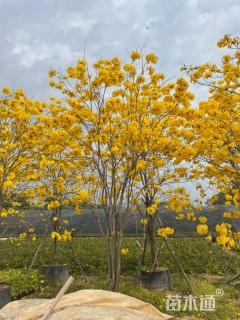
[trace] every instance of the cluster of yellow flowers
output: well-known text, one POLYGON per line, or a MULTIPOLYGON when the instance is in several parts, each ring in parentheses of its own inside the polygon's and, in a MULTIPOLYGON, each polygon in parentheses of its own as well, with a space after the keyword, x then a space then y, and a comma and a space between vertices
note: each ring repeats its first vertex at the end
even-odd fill
POLYGON ((187 219, 192 221, 196 221, 196 218, 194 212, 188 212, 187 215, 187 219))
POLYGON ((200 216, 199 219, 199 221, 203 224, 207 222, 207 218, 204 216, 200 216))
POLYGON ((236 219, 240 217, 240 211, 232 211, 230 212, 224 212, 224 215, 222 215, 226 218, 232 219, 236 219))
POLYGON ((24 233, 22 233, 18 236, 22 239, 23 239, 27 237, 27 233, 25 231, 24 233))
POLYGON ((146 225, 148 222, 149 221, 145 218, 141 218, 140 221, 141 224, 146 225))
POLYGON ((159 228, 157 231, 158 235, 165 238, 165 237, 169 235, 173 235, 174 233, 174 229, 169 227, 165 227, 167 228, 159 228))
POLYGON ((53 201, 51 201, 47 206, 48 210, 51 210, 59 207, 60 205, 59 201, 57 200, 53 201))
POLYGON ((174 218, 177 220, 183 220, 185 217, 185 215, 180 213, 174 218))
POLYGON ((19 212, 19 210, 15 210, 14 208, 8 208, 10 209, 3 208, 0 212, 0 217, 5 218, 7 218, 8 215, 17 215, 22 218, 24 217, 24 212, 19 212))
POLYGON ((51 238, 53 239, 57 238, 56 239, 60 241, 65 241, 70 240, 72 239, 72 235, 71 231, 64 230, 64 231, 61 235, 60 233, 55 231, 51 233, 51 238))
POLYGON ((11 91, 12 90, 8 87, 6 86, 2 88, 2 93, 5 95, 10 95, 11 91))
POLYGON ((240 232, 235 232, 234 234, 234 238, 236 241, 240 241, 240 232))
POLYGON ((154 214, 156 212, 157 208, 157 204, 153 203, 155 204, 153 204, 149 207, 146 209, 147 213, 150 215, 154 214))
POLYGON ((129 251, 129 249, 127 248, 122 248, 121 251, 122 256, 123 255, 127 255, 129 251))
POLYGON ((235 246, 235 242, 232 236, 232 234, 231 229, 232 225, 227 223, 223 223, 221 224, 217 224, 215 230, 220 234, 216 238, 217 243, 225 247, 226 247, 227 250, 231 250, 231 248, 235 246))
POLYGON ((198 234, 202 235, 208 233, 208 226, 206 224, 202 223, 202 224, 197 225, 196 229, 198 234))

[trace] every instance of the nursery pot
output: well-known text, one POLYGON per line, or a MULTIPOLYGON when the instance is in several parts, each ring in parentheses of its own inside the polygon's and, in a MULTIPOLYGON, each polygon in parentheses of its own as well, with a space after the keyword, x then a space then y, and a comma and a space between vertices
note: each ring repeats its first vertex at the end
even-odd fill
POLYGON ((0 283, 0 309, 4 307, 7 303, 11 302, 11 285, 9 283, 1 282, 0 283))
POLYGON ((140 276, 140 280, 142 285, 146 288, 151 290, 162 291, 166 290, 171 289, 171 283, 170 272, 168 268, 165 268, 161 267, 163 268, 158 268, 152 271, 146 271, 142 270, 140 276))
POLYGON ((66 281, 69 277, 69 266, 65 265, 60 265, 50 266, 44 265, 46 266, 42 266, 42 274, 47 278, 51 280, 62 281, 66 281))

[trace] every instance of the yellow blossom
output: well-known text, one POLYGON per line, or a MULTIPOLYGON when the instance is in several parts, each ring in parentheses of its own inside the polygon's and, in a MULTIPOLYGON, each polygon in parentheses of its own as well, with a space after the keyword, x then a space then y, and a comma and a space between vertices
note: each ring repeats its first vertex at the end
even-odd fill
POLYGON ((18 236, 23 239, 27 237, 27 235, 24 231, 24 233, 22 233, 18 236))
POLYGON ((169 227, 165 227, 167 228, 159 228, 157 231, 158 235, 162 237, 167 237, 165 236, 170 235, 174 234, 174 229, 169 227))
POLYGON ((9 95, 11 92, 10 88, 5 86, 5 87, 2 88, 2 93, 6 95, 9 95))
POLYGON ((132 60, 139 60, 141 56, 140 52, 136 51, 133 51, 130 56, 132 60))
POLYGON ((208 226, 205 224, 200 224, 198 225, 197 225, 196 229, 198 234, 202 235, 207 233, 208 231, 208 226))
POLYGON ((140 221, 141 224, 146 225, 148 222, 149 221, 145 218, 142 218, 140 221))
POLYGON ((212 241, 212 236, 211 235, 207 235, 209 236, 205 237, 205 241, 206 240, 210 242, 212 241))
POLYGON ((156 64, 158 60, 158 58, 154 53, 150 53, 146 55, 145 58, 148 63, 151 63, 156 64))
POLYGON ((155 213, 156 211, 156 209, 153 205, 151 206, 146 209, 147 213, 151 215, 155 213))
POLYGON ((178 217, 177 215, 176 220, 183 220, 185 216, 184 214, 178 214, 178 217))
POLYGON ((127 248, 122 248, 121 251, 122 256, 123 255, 127 255, 129 251, 129 249, 127 248))
POLYGON ((204 216, 200 216, 199 219, 200 222, 203 223, 203 224, 207 222, 207 218, 204 216))

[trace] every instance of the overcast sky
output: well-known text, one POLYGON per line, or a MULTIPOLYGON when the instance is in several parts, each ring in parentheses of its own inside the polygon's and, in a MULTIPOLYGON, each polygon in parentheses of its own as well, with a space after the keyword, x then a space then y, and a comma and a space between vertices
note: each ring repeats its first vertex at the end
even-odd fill
POLYGON ((180 75, 180 68, 182 64, 199 64, 208 61, 219 61, 222 51, 216 47, 216 43, 226 32, 239 36, 240 24, 240 0, 235 0, 0 0, 0 23, 1 27, 0 50, 0 64, 1 68, 0 79, 0 87, 6 85, 23 88, 30 97, 42 100, 46 100, 53 92, 48 85, 48 71, 51 67, 64 69, 68 66, 75 64, 78 58, 83 56, 85 40, 86 42, 86 58, 90 63, 99 58, 110 58, 117 55, 126 62, 128 53, 140 47, 145 52, 155 52, 159 57, 158 69, 169 78, 180 75))

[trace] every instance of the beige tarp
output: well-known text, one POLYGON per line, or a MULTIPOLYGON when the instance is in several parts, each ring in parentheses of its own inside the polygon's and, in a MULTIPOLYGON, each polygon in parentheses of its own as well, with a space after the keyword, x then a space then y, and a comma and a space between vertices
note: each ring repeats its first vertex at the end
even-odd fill
MULTIPOLYGON (((170 319, 173 317, 162 313, 150 304, 141 301, 125 295, 102 290, 81 290, 74 293, 65 294, 57 304, 48 319, 51 320, 113 320, 149 320, 170 319)), ((28 299, 11 302, 0 310, 0 320, 40 320, 48 308, 52 301, 51 299, 28 299)))

